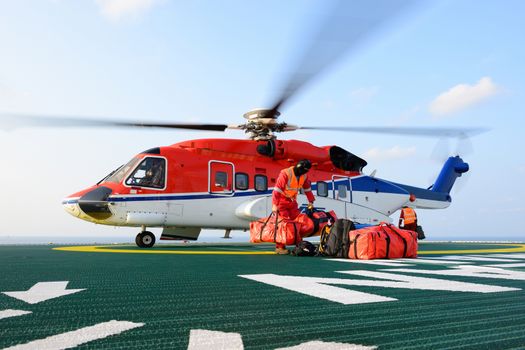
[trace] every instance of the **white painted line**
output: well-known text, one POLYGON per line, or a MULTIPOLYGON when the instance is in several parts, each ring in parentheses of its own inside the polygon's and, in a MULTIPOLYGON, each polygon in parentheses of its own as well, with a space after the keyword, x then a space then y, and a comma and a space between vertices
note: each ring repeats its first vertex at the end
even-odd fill
POLYGON ((435 257, 434 259, 444 260, 448 260, 448 259, 452 260, 469 261, 493 262, 518 262, 519 260, 508 259, 496 258, 492 257, 480 256, 471 255, 469 256, 451 256, 435 257))
POLYGON ((428 258, 418 258, 416 259, 400 259, 396 260, 402 262, 407 261, 411 261, 416 263, 427 264, 451 265, 458 264, 465 264, 465 262, 463 261, 444 260, 440 259, 428 258))
POLYGON ((207 350, 214 349, 243 350, 244 348, 241 335, 237 333, 230 333, 196 329, 198 330, 190 330, 190 336, 188 350, 207 350))
POLYGON ((31 311, 17 310, 8 309, 6 310, 1 310, 0 313, 0 319, 1 319, 20 316, 33 313, 31 311))
POLYGON ((490 267, 505 268, 512 268, 521 267, 525 267, 525 263, 511 263, 507 264, 503 263, 505 264, 499 264, 485 265, 490 267))
POLYGON ((144 323, 135 323, 127 321, 119 321, 113 320, 108 322, 102 323, 92 326, 79 329, 74 331, 68 332, 42 339, 37 340, 24 344, 18 345, 4 349, 5 350, 31 350, 36 349, 55 350, 59 350, 71 348, 96 340, 119 334, 125 331, 139 327, 143 327, 144 323))
POLYGON ((289 347, 276 349, 277 350, 373 350, 378 348, 375 346, 366 346, 355 344, 349 344, 332 342, 314 341, 303 343, 296 346, 289 347))
POLYGON ((30 304, 35 304, 51 299, 67 295, 72 294, 85 290, 86 289, 66 289, 67 285, 70 281, 58 281, 54 282, 40 282, 35 284, 28 291, 24 291, 2 292, 6 295, 18 299, 30 304))
MULTIPOLYGON (((450 269, 444 270, 431 270, 409 269, 404 268, 388 269, 388 271, 421 274, 425 274, 447 276, 456 276, 480 278, 500 279, 525 281, 525 272, 521 271, 509 270, 494 267, 471 265, 461 265, 459 266, 454 266, 450 269)), ((521 289, 513 289, 517 291, 521 289)))
POLYGON ((356 344, 352 344, 338 343, 329 342, 329 343, 322 341, 318 340, 314 340, 294 346, 291 346, 287 348, 280 348, 274 350, 372 350, 377 349, 377 346, 368 346, 356 344))
POLYGON ((391 261, 393 260, 383 259, 366 260, 350 259, 342 259, 336 258, 338 259, 324 259, 327 261, 334 261, 348 263, 352 263, 370 265, 380 265, 385 266, 398 267, 413 266, 412 264, 408 264, 403 262, 398 262, 397 260, 391 261))
MULTIPOLYGON (((354 275, 385 280, 386 281, 370 280, 351 280, 344 285, 354 285, 373 286, 387 288, 399 288, 425 290, 435 290, 465 292, 490 293, 513 291, 522 290, 519 288, 513 288, 473 283, 462 282, 449 280, 410 276, 373 271, 360 270, 352 271, 335 271, 339 273, 354 275)), ((434 271, 436 270, 417 270, 400 268, 398 269, 389 269, 389 271, 398 272, 408 272, 427 271, 434 274, 447 276, 448 275, 455 275, 448 270, 434 271)), ((475 268, 475 266, 464 265, 459 267, 469 270, 469 268, 475 268)), ((508 277, 505 279, 512 279, 503 270, 502 275, 508 277)), ((474 272, 469 271, 465 273, 476 274, 474 272)), ((496 273, 497 268, 491 271, 496 273)))
POLYGON ((483 256, 498 258, 520 259, 525 259, 525 254, 521 253, 500 253, 496 254, 488 254, 483 256))
POLYGON ((359 281, 348 279, 310 277, 269 274, 256 274, 252 275, 238 275, 240 277, 267 284, 293 291, 314 297, 346 305, 360 304, 382 302, 396 301, 398 299, 353 290, 346 288, 336 287, 328 284, 343 285, 369 285, 370 282, 373 285, 375 281, 359 281))

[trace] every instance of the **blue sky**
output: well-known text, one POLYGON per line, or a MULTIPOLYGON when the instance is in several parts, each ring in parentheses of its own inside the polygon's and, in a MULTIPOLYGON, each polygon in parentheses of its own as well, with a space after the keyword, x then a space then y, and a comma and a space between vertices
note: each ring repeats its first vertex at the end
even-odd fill
MULTIPOLYGON (((328 2, 318 0, 256 1, 81 0, 0 1, 0 112, 70 115, 131 119, 223 123, 239 123, 245 111, 272 103, 282 78, 328 2)), ((457 0, 428 2, 377 34, 304 88, 283 110, 282 120, 298 125, 387 126, 487 126, 491 131, 471 139, 475 152, 464 156, 472 170, 460 193, 453 193, 452 207, 442 210, 417 212, 431 239, 523 237, 523 229, 519 227, 525 213, 523 180, 525 176, 523 103, 525 96, 524 2, 516 0, 498 1, 457 0)), ((117 235, 135 237, 136 228, 113 229, 77 220, 63 211, 60 202, 64 196, 89 186, 142 150, 194 138, 213 137, 243 137, 242 133, 233 131, 225 134, 176 131, 80 129, 26 129, 9 132, 0 131, 0 146, 3 162, 0 181, 3 185, 0 236, 36 235, 91 236, 117 235)), ((300 131, 280 137, 304 139, 318 145, 336 144, 367 159, 366 174, 377 168, 377 177, 418 186, 430 186, 442 164, 430 158, 438 141, 426 138, 300 131)))

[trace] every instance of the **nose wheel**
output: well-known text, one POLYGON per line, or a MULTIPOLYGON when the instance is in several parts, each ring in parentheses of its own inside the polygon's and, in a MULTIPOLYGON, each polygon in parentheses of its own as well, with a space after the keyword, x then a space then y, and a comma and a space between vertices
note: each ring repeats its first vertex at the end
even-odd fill
POLYGON ((137 235, 135 241, 138 247, 145 248, 150 248, 154 246, 155 242, 155 238, 154 234, 148 231, 143 231, 137 235))

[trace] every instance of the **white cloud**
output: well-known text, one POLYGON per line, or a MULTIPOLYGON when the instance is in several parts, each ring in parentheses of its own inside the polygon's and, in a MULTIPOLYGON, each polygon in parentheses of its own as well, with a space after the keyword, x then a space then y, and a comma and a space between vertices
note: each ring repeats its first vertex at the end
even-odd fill
POLYGON ((366 151, 364 154, 364 159, 379 160, 394 160, 406 158, 416 155, 416 147, 410 147, 404 148, 397 145, 389 149, 382 149, 378 147, 375 147, 366 151))
POLYGON ((95 0, 97 4, 100 8, 101 13, 107 18, 113 21, 117 21, 125 17, 135 17, 147 11, 152 7, 157 4, 163 0, 95 0))
POLYGON ((451 88, 437 97, 430 103, 429 112, 435 116, 442 116, 454 113, 480 103, 499 92, 499 87, 493 83, 491 77, 483 77, 475 85, 461 84, 457 85, 451 88))

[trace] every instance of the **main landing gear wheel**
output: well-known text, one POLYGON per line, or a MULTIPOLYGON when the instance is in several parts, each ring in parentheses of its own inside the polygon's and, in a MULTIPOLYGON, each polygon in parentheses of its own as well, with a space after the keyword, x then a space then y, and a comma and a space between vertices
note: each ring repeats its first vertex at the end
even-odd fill
POLYGON ((148 231, 143 231, 137 235, 135 241, 138 247, 145 248, 152 248, 155 243, 155 238, 154 234, 148 231))

